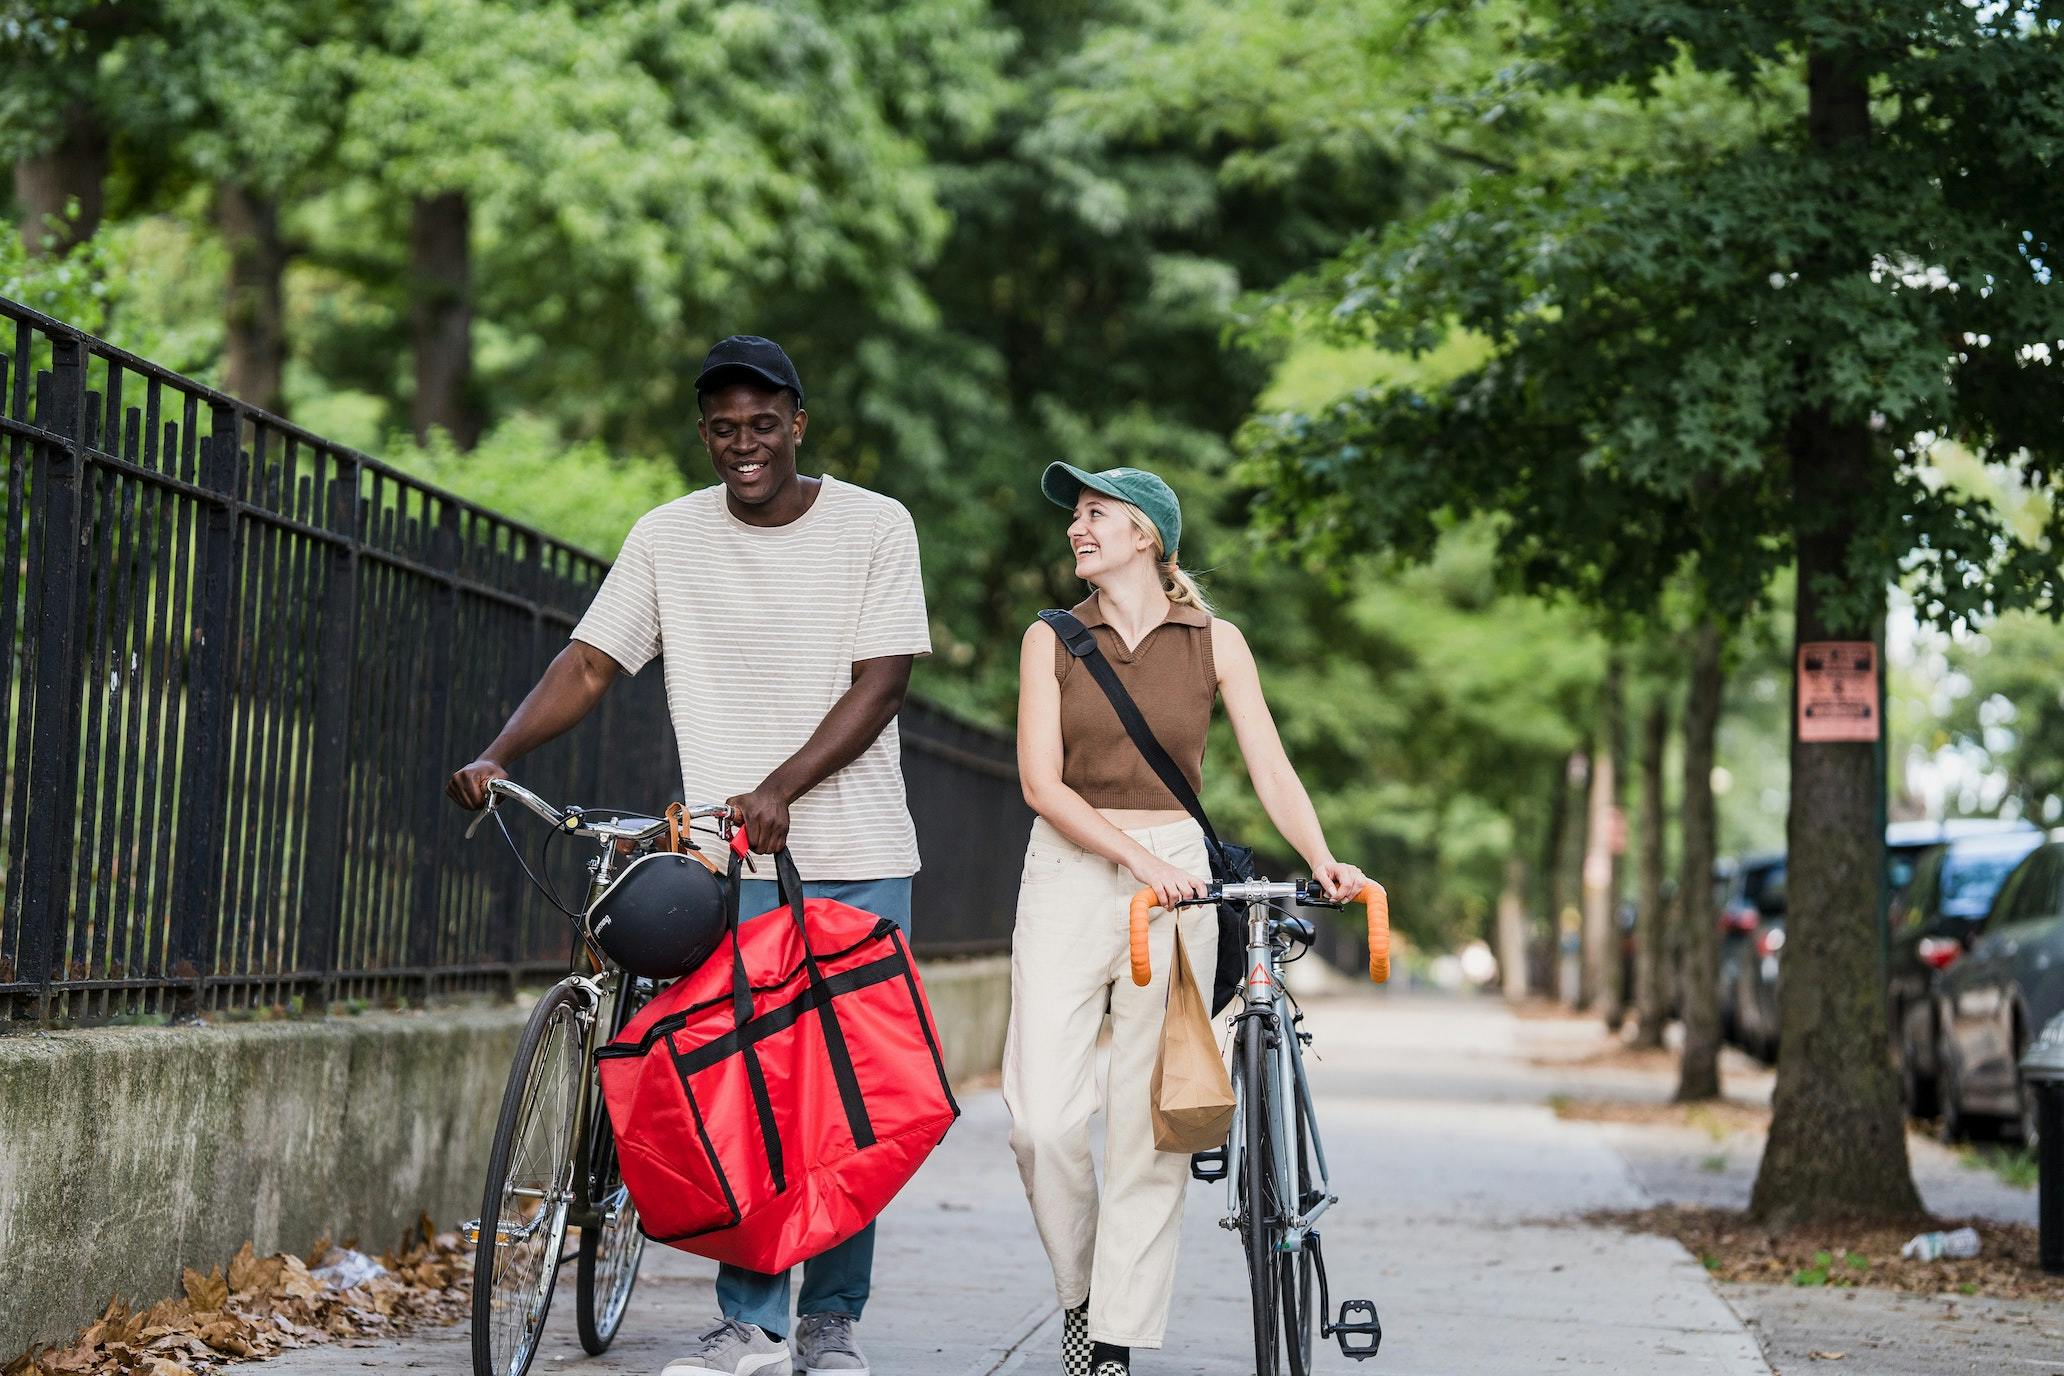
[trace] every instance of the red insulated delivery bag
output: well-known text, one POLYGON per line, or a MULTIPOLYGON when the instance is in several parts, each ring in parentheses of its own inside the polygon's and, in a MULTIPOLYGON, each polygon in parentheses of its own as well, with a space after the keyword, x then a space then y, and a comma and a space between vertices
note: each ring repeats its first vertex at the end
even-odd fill
POLYGON ((739 861, 733 858, 726 890, 728 934, 707 962, 657 995, 597 1057, 625 1184, 649 1238, 761 1273, 780 1272, 855 1235, 878 1215, 940 1141, 958 1113, 946 1076, 934 1022, 903 933, 892 921, 835 901, 803 898, 799 874, 785 851, 776 857, 785 907, 742 925, 738 922, 739 861))

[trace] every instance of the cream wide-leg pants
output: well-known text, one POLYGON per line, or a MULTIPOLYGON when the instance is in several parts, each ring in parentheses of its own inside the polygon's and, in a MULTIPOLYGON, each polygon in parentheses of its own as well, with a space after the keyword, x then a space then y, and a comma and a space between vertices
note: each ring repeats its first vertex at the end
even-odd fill
MULTIPOLYGON (((1155 909, 1149 930, 1154 980, 1145 988, 1131 982, 1128 939, 1129 901, 1140 885, 1127 870, 1078 847, 1042 819, 1035 822, 1026 856, 1013 939, 1011 1012, 1003 1066, 1003 1097, 1014 1122, 1010 1138, 1063 1309, 1089 1299, 1089 1339, 1129 1347, 1160 1348, 1170 1306, 1189 1163, 1188 1154, 1158 1152, 1153 1142, 1149 1099, 1178 915, 1155 909), (1099 1103, 1094 1062, 1108 995, 1112 1028, 1106 1108, 1104 1182, 1101 1197, 1092 1161, 1090 1120, 1099 1103)), ((1127 833, 1152 852, 1200 877, 1209 873, 1201 828, 1187 821, 1127 833)), ((1193 974, 1208 993, 1215 961, 1216 911, 1202 906, 1179 911, 1193 974)))

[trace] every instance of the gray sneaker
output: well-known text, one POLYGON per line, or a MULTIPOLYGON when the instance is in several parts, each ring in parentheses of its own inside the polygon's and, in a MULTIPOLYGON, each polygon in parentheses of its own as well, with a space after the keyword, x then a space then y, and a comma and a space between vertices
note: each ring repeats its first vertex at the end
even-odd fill
POLYGON ((840 1313, 822 1313, 799 1317, 795 1333, 796 1348, 800 1367, 805 1376, 869 1376, 869 1365, 853 1337, 853 1328, 857 1320, 852 1316, 840 1313))
POLYGON ((787 1344, 772 1338, 756 1325, 725 1318, 698 1336, 695 1350, 668 1362, 661 1376, 707 1376, 711 1373, 721 1373, 725 1376, 792 1376, 790 1350, 787 1344))

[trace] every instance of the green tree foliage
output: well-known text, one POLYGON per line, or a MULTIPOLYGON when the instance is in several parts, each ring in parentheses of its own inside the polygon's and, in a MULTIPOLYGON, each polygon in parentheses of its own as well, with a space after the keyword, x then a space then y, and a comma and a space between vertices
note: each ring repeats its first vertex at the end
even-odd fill
MULTIPOLYGON (((1460 327, 1491 342, 1490 360, 1445 387, 1373 390, 1320 414, 1275 418, 1255 433, 1255 470, 1268 492, 1263 525, 1329 552, 1372 546, 1422 558, 1455 514, 1490 513, 1506 566, 1525 587, 1573 589, 1597 604, 1643 610, 1686 568, 1719 615, 1738 616, 1794 560, 1798 566, 1800 639, 1872 639, 1881 627, 1886 585, 1902 577, 1930 620, 2056 604, 2064 424, 2053 351, 2064 348, 2064 298, 2049 287, 2060 196, 2051 170, 2064 132, 2064 56, 2053 6, 2040 3, 1688 4, 1661 8, 1634 0, 1572 0, 1546 6, 1521 90, 1667 107, 1686 70, 1722 80, 1749 105, 1748 116, 1675 131, 1604 165, 1552 177, 1490 172, 1409 225, 1356 247, 1312 284, 1341 330, 1391 349, 1426 350, 1460 327), (1956 439, 2048 498, 2039 536, 2017 532, 1991 504, 1928 478, 1927 446, 1956 439)), ((1792 929, 1777 1116, 1756 1199, 1765 1217, 1911 1212, 1915 1206, 1888 1072, 1854 1052, 1883 1026, 1871 893, 1878 849, 1867 747, 1793 746, 1792 929)))
MULTIPOLYGON (((1289 753, 1317 789, 1333 845, 1385 877, 1398 924, 1416 939, 1440 947, 1483 933, 1509 855, 1537 856, 1548 809, 1571 752, 1586 745, 1605 659, 1603 639, 1576 608, 1503 594, 1497 586, 1489 531, 1473 527, 1448 540, 1426 566, 1358 580, 1351 587, 1278 575, 1267 586, 1268 610, 1247 622, 1289 753)), ((1208 776, 1207 804, 1227 828, 1250 837, 1271 835, 1226 739, 1219 739, 1208 776)))
POLYGON ((1979 634, 1960 641, 1949 653, 1949 665, 1962 679, 1962 690, 1944 723, 1950 738, 1973 752, 2005 776, 2006 794, 2016 802, 2024 815, 2048 825, 2064 817, 2064 640, 2051 620, 2026 613, 2001 617, 1979 634))

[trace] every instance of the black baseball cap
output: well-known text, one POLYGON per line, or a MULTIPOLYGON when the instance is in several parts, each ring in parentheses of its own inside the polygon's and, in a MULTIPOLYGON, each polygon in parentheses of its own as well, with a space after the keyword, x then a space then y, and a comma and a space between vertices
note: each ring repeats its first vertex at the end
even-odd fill
POLYGON ((718 342, 709 352, 695 382, 698 398, 718 386, 749 380, 792 391, 799 407, 803 404, 804 391, 795 367, 783 349, 770 339, 750 335, 733 335, 718 342))

